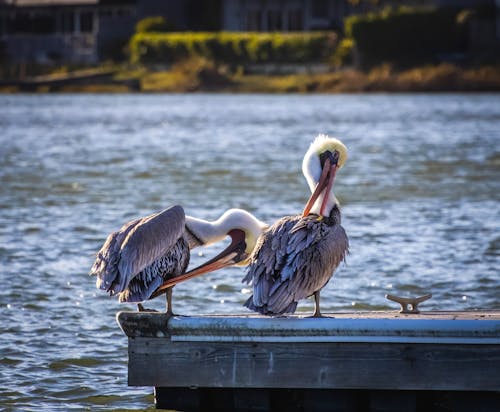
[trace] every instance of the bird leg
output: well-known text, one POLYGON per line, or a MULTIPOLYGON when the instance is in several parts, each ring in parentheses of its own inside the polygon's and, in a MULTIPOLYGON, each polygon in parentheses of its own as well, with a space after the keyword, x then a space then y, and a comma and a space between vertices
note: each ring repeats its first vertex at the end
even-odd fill
POLYGON ((170 287, 166 290, 167 308, 167 316, 174 316, 174 314, 172 308, 172 291, 173 287, 174 286, 170 287))
POLYGON ((312 316, 313 317, 323 317, 320 310, 320 292, 319 290, 315 292, 314 291, 315 306, 315 310, 312 316))

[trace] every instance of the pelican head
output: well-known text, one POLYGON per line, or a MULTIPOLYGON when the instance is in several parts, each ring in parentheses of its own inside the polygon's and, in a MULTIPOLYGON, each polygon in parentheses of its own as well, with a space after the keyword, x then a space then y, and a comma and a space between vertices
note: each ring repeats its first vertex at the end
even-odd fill
POLYGON ((319 135, 311 144, 303 159, 302 171, 307 181, 312 193, 303 211, 303 217, 312 213, 323 216, 328 216, 336 201, 332 191, 333 184, 335 179, 336 171, 344 165, 347 158, 347 148, 340 140, 324 135, 319 135))

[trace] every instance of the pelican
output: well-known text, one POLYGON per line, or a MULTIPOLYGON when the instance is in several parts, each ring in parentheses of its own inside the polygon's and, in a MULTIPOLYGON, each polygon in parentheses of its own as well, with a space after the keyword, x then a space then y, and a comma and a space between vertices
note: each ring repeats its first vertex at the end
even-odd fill
POLYGON ((245 306, 254 311, 267 315, 278 315, 295 312, 298 301, 314 294, 315 300, 315 309, 313 317, 321 317, 320 304, 320 291, 329 281, 340 262, 344 260, 348 250, 348 238, 341 224, 341 215, 337 199, 333 194, 332 189, 337 170, 343 166, 347 157, 347 149, 341 141, 324 135, 319 135, 310 146, 303 159, 302 170, 312 193, 301 215, 283 217, 272 225, 259 239, 250 260, 247 273, 242 282, 253 283, 253 295, 246 301, 245 306))
POLYGON ((231 265, 245 265, 254 247, 259 236, 267 226, 249 213, 240 209, 230 209, 214 222, 186 216, 182 207, 177 205, 146 217, 135 219, 123 225, 118 231, 111 233, 98 253, 89 275, 97 275, 96 287, 109 292, 111 296, 118 295, 119 302, 137 302, 139 310, 145 310, 140 303, 166 292, 167 296, 167 314, 172 315, 172 285, 163 286, 165 282, 184 273, 190 261, 190 249, 200 246, 208 245, 230 236, 232 240, 231 244, 215 258, 195 269, 197 273, 204 273, 231 265))

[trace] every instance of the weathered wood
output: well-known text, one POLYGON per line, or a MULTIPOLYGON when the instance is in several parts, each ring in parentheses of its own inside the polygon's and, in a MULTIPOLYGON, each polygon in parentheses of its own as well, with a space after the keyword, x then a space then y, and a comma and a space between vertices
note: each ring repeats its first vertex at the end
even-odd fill
POLYGON ((118 322, 129 337, 129 384, 140 386, 200 388, 267 388, 407 390, 500 391, 500 312, 439 312, 405 315, 394 312, 354 314, 336 314, 332 317, 318 319, 294 317, 266 318, 255 316, 236 316, 174 317, 169 319, 162 313, 123 312, 117 315, 118 322))
POLYGON ((453 312, 430 312, 420 315, 391 312, 344 313, 324 318, 278 317, 273 318, 257 316, 210 316, 188 317, 178 316, 168 319, 164 313, 138 312, 119 312, 116 319, 128 337, 168 337, 171 341, 242 342, 342 342, 423 343, 500 344, 500 312, 479 312, 475 313, 453 312))
POLYGON ((124 333, 129 337, 155 337, 160 338, 169 336, 168 323, 168 319, 165 313, 155 312, 119 312, 116 316, 117 321, 124 333))
POLYGON ((154 386, 277 388, 283 387, 296 388, 378 389, 419 390, 483 390, 500 391, 500 350, 493 345, 478 345, 473 347, 461 345, 406 344, 334 343, 284 343, 174 342, 166 343, 164 339, 146 338, 132 338, 129 344, 129 385, 154 386))

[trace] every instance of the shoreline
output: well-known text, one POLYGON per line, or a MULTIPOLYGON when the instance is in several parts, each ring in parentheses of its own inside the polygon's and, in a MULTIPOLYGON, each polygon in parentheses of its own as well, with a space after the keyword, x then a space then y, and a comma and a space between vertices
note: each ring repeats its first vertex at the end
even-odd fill
MULTIPOLYGON (((376 67, 368 71, 349 69, 320 73, 276 74, 244 74, 241 70, 233 72, 223 65, 218 66, 206 60, 179 62, 167 70, 154 70, 144 67, 136 69, 126 68, 115 69, 114 74, 100 77, 91 74, 87 79, 75 76, 75 72, 54 75, 33 77, 23 81, 0 84, 0 93, 11 94, 28 92, 33 93, 198 93, 281 94, 333 94, 350 93, 354 94, 371 93, 431 93, 500 92, 500 65, 495 65, 464 68, 449 64, 418 67, 397 71, 387 64, 376 67)), ((95 73, 103 70, 96 68, 95 73)))

